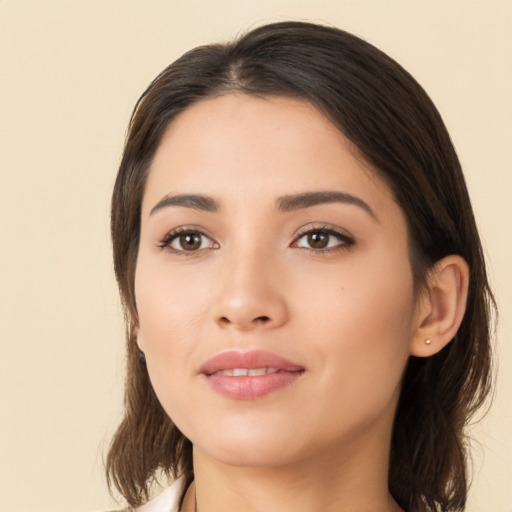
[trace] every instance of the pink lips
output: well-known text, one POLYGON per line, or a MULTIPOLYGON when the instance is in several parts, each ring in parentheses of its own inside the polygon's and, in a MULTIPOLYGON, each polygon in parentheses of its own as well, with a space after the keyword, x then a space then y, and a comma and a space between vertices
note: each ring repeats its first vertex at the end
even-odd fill
POLYGON ((243 400, 254 400, 294 383, 304 372, 305 368, 270 352, 255 350, 247 352, 230 351, 218 354, 209 360, 201 367, 200 371, 205 377, 213 390, 229 398, 243 400))

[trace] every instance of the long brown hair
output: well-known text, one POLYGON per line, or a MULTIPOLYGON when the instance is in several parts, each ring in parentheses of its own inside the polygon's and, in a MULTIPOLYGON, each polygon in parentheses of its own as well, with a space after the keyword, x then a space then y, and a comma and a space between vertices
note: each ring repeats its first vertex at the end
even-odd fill
POLYGON ((111 223, 115 270, 126 314, 128 354, 124 417, 112 442, 105 464, 110 486, 115 486, 132 506, 147 501, 153 479, 162 472, 173 477, 192 470, 191 444, 165 413, 152 389, 145 365, 140 363, 134 333, 138 321, 134 292, 134 278, 139 240, 141 202, 149 167, 164 131, 176 115, 197 101, 235 91, 255 95, 286 95, 305 99, 321 110, 358 149, 390 186, 408 221, 411 263, 417 287, 421 287, 429 269, 442 257, 455 253, 464 257, 470 267, 470 288, 465 316, 456 337, 439 353, 429 358, 410 358, 405 373, 393 431, 389 476, 389 490, 402 508, 412 511, 455 511, 464 509, 468 488, 466 426, 491 389, 490 326, 494 301, 488 284, 482 250, 460 163, 439 113, 421 86, 395 61, 362 39, 335 28, 300 22, 282 22, 259 27, 231 43, 204 46, 191 50, 164 70, 143 93, 133 113, 113 194, 111 223))

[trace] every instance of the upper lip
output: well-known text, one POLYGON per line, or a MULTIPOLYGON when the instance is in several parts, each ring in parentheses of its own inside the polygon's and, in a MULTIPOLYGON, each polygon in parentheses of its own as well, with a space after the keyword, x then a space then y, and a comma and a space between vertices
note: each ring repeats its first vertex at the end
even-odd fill
POLYGON ((220 352, 208 360, 201 366, 200 373, 207 375, 211 375, 217 372, 225 370, 242 368, 247 369, 270 368, 287 371, 303 371, 304 367, 275 354, 267 351, 259 350, 253 350, 245 352, 235 351, 220 352))

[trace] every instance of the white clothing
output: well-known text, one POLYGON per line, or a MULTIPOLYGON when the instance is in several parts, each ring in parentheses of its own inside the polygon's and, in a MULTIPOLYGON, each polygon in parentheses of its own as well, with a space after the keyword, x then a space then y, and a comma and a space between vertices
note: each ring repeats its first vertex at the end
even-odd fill
POLYGON ((151 500, 135 508, 131 507, 116 511, 108 511, 111 512, 179 512, 179 506, 183 494, 186 481, 185 475, 183 475, 172 483, 172 484, 151 500))
POLYGON ((176 480, 167 488, 164 491, 148 502, 136 508, 135 507, 135 512, 179 512, 179 504, 183 493, 186 480, 184 475, 176 480))

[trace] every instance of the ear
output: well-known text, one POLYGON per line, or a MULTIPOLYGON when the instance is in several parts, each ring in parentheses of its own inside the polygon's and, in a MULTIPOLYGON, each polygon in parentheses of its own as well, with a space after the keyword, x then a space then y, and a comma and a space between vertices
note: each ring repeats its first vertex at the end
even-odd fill
POLYGON ((438 352, 448 344, 454 337, 462 321, 465 311, 467 299, 469 282, 469 269, 467 263, 461 256, 451 255, 442 259, 435 264, 427 279, 427 288, 423 291, 418 304, 417 326, 410 347, 410 354, 417 357, 428 357, 438 352))
POLYGON ((132 334, 133 338, 131 338, 135 340, 135 343, 140 351, 144 352, 142 336, 140 334, 140 330, 139 326, 133 324, 132 329, 132 334))

